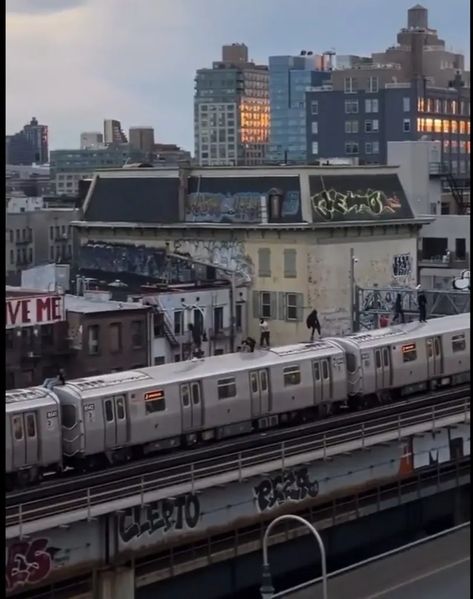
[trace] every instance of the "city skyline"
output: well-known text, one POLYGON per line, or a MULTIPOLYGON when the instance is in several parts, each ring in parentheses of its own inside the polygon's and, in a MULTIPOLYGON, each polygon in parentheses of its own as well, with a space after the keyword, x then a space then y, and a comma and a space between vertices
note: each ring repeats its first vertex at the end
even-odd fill
MULTIPOLYGON (((144 122, 155 128, 157 142, 175 143, 187 149, 193 149, 193 100, 195 71, 219 59, 221 45, 240 41, 249 47, 251 59, 266 65, 270 55, 297 54, 303 49, 319 52, 333 48, 340 54, 372 54, 394 44, 397 31, 405 25, 406 11, 416 2, 404 0, 395 5, 384 4, 381 17, 378 9, 380 0, 359 0, 351 5, 339 0, 304 0, 294 9, 288 0, 278 0, 277 7, 272 0, 261 0, 257 3, 242 0, 236 5, 223 5, 216 0, 143 2, 141 12, 134 10, 136 2, 121 0, 119 13, 113 0, 70 0, 65 8, 61 0, 7 0, 7 134, 16 133, 33 113, 49 127, 50 149, 77 148, 80 131, 99 130, 104 118, 117 118, 126 129, 144 122), (341 9, 346 18, 340 20, 341 9)), ((437 29, 449 48, 466 54, 469 34, 469 6, 466 0, 453 0, 448 6, 438 0, 422 3, 429 11, 429 24, 437 29)))

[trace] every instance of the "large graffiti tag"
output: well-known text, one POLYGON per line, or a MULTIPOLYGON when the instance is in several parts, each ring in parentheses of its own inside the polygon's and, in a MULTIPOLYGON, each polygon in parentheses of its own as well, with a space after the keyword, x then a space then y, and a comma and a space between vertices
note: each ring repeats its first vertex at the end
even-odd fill
POLYGON ((127 509, 119 515, 118 528, 121 541, 127 543, 146 534, 150 536, 157 532, 167 533, 187 529, 194 529, 199 521, 201 513, 200 502, 196 495, 191 493, 171 499, 164 499, 154 502, 143 508, 139 506, 127 509))
POLYGON ((187 196, 186 205, 186 221, 195 222, 243 222, 254 223, 260 221, 260 194, 250 193, 225 194, 217 193, 192 193, 187 196))
POLYGON ((298 502, 310 497, 313 498, 318 496, 319 486, 317 481, 311 481, 309 475, 307 468, 302 468, 295 471, 288 471, 274 477, 262 480, 254 489, 254 493, 258 509, 261 512, 271 509, 276 505, 282 505, 288 502, 298 502))
POLYGON ((6 566, 6 588, 8 592, 25 585, 37 583, 45 579, 49 575, 53 568, 53 557, 60 549, 48 547, 48 539, 44 538, 39 538, 32 541, 19 541, 14 543, 7 547, 6 566))
POLYGON ((349 220, 350 217, 363 215, 371 219, 381 217, 385 215, 394 215, 401 209, 402 205, 400 200, 394 193, 388 197, 384 191, 368 189, 364 191, 359 190, 342 192, 333 189, 323 190, 310 197, 314 212, 325 220, 349 220))

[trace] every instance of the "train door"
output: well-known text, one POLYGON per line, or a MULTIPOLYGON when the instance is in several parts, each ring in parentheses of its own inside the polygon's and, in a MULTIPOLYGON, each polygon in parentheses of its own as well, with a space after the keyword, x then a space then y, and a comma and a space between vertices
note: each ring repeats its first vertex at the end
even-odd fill
POLYGON ((184 432, 192 429, 192 410, 190 392, 190 384, 182 384, 180 387, 181 409, 182 413, 182 428, 184 432))
POLYGON ((329 401, 332 397, 332 392, 330 376, 330 365, 328 359, 321 359, 321 370, 322 378, 321 376, 322 384, 322 393, 324 401, 329 401))
POLYGON ((114 447, 117 445, 116 440, 116 426, 115 407, 114 403, 113 398, 109 398, 104 401, 104 423, 105 445, 106 449, 114 447))
POLYGON ((26 446, 26 463, 32 465, 38 463, 38 446, 37 423, 36 412, 29 412, 24 414, 24 427, 26 446))
POLYGON ((390 347, 382 347, 383 367, 383 388, 387 389, 391 387, 392 385, 391 362, 390 355, 390 347))
POLYGON ((268 373, 266 369, 254 371, 249 373, 250 381, 251 411, 252 417, 256 418, 269 412, 270 408, 269 401, 269 394, 268 373))
POLYGON ((126 444, 128 440, 127 421, 127 416, 125 396, 126 395, 114 396, 115 417, 116 431, 116 446, 122 446, 126 444))
POLYGON ((195 428, 199 428, 203 426, 203 408, 201 386, 201 382, 194 382, 190 384, 191 395, 192 415, 192 426, 195 430, 195 428))
POLYGON ((434 359, 435 375, 441 375, 443 371, 443 364, 442 353, 441 338, 438 336, 433 337, 434 359))
POLYGON ((11 415, 12 446, 13 464, 13 468, 16 469, 23 467, 26 463, 26 449, 23 418, 23 414, 11 415))
POLYGON ((323 401, 323 389, 321 375, 321 369, 319 361, 313 361, 313 371, 314 393, 314 405, 323 401))
POLYGON ((382 349, 375 349, 375 367, 376 385, 376 389, 379 390, 384 389, 384 377, 383 370, 382 353, 382 349))

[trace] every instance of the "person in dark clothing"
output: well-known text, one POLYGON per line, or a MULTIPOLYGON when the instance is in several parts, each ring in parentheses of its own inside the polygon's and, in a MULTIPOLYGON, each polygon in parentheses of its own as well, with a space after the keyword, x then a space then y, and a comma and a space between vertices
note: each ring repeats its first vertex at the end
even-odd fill
POLYGON ((317 309, 313 309, 309 315, 306 320, 306 324, 309 329, 311 329, 311 336, 310 340, 313 341, 316 329, 320 338, 321 334, 321 328, 320 323, 318 317, 317 309))
POLYGON ((402 302, 402 297, 400 293, 398 293, 396 297, 395 305, 394 309, 395 313, 394 315, 393 322, 398 322, 405 323, 405 319, 402 302))
POLYGON ((423 291, 420 291, 419 296, 418 294, 419 315, 419 321, 422 322, 426 322, 426 312, 427 300, 425 295, 423 291))
POLYGON ((252 338, 248 337, 242 342, 241 351, 246 352, 254 352, 254 350, 256 345, 256 341, 252 338))
POLYGON ((266 319, 260 319, 260 346, 263 347, 269 347, 270 345, 270 336, 269 325, 266 319))

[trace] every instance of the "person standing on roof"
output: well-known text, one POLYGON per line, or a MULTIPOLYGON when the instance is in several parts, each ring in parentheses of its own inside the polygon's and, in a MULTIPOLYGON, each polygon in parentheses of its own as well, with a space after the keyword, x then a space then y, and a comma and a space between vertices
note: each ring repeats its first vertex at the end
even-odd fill
POLYGON ((427 300, 423 290, 420 290, 418 297, 419 315, 419 321, 424 323, 427 322, 426 319, 426 314, 427 300))
POLYGON ((318 317, 317 309, 313 309, 309 315, 306 320, 306 324, 309 329, 311 329, 311 334, 310 341, 312 342, 314 339, 315 332, 317 329, 318 336, 321 337, 321 328, 320 323, 318 317))
POLYGON ((270 345, 270 335, 269 326, 268 322, 264 318, 260 319, 260 346, 263 347, 269 347, 270 345))
POLYGON ((393 322, 399 322, 405 323, 405 318, 402 301, 402 297, 400 293, 398 293, 396 297, 396 299, 394 309, 395 314, 394 315, 393 322))

